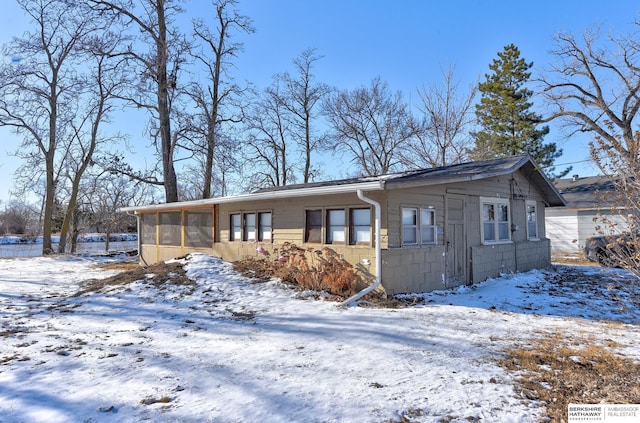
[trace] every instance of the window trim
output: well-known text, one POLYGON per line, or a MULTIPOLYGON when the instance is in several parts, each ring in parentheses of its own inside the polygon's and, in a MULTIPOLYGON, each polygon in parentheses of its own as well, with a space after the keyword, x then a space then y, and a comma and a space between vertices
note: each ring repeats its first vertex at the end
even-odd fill
POLYGON ((435 208, 431 206, 422 207, 405 205, 407 206, 401 206, 401 245, 409 247, 411 246, 434 245, 438 244, 436 212, 435 208), (411 225, 404 225, 402 217, 406 209, 415 212, 415 224, 411 225), (415 242, 409 242, 405 241, 405 229, 413 229, 415 237, 415 242), (423 238, 423 230, 430 229, 433 233, 433 241, 425 241, 423 238), (433 223, 432 225, 426 225, 423 219, 423 213, 426 212, 431 214, 433 223))
POLYGON ((511 201, 507 198, 502 198, 480 197, 480 219, 481 241, 483 245, 490 245, 512 243, 511 224, 511 201), (500 223, 506 223, 503 221, 499 220, 499 211, 500 207, 506 205, 507 207, 507 229, 508 239, 500 239, 500 223), (494 212, 494 220, 484 221, 484 205, 492 205, 494 212), (485 224, 492 221, 494 230, 494 240, 487 240, 485 236, 485 224))
POLYGON ((525 203, 525 219, 526 223, 527 239, 531 241, 535 241, 540 240, 539 234, 538 215, 538 203, 534 200, 527 200, 525 203), (533 222, 535 226, 535 234, 533 237, 530 232, 529 222, 529 209, 530 205, 534 207, 533 214, 534 214, 534 218, 533 222))
POLYGON ((242 241, 249 242, 255 242, 257 239, 257 216, 255 211, 242 212, 242 241), (248 218, 249 216, 253 216, 253 225, 249 227, 248 218), (253 237, 249 237, 251 232, 253 232, 253 237))
POLYGON ((332 245, 355 246, 372 246, 374 241, 372 208, 365 206, 346 206, 310 207, 304 209, 304 222, 303 243, 310 244, 332 245), (344 241, 330 241, 330 222, 329 213, 332 211, 344 211, 344 241), (354 210, 367 210, 369 220, 368 229, 368 241, 357 241, 355 238, 359 232, 355 229, 361 226, 364 230, 364 225, 354 225, 353 214, 354 210), (317 211, 320 215, 320 224, 312 228, 309 224, 309 214, 317 211), (320 238, 311 240, 309 238, 310 229, 315 229, 319 230, 320 238))
POLYGON ((262 210, 264 211, 256 211, 257 219, 256 223, 257 237, 259 242, 267 242, 271 243, 273 240, 273 215, 272 211, 262 210), (268 226, 263 224, 262 216, 269 215, 269 219, 270 221, 268 226), (269 238, 265 238, 265 230, 264 232, 265 227, 269 227, 269 238))
POLYGON ((371 209, 370 207, 350 207, 349 210, 349 219, 347 223, 349 230, 349 245, 369 246, 373 245, 371 209), (366 211, 368 212, 369 222, 367 226, 369 228, 367 241, 358 241, 357 238, 358 231, 356 231, 356 227, 363 227, 366 225, 354 225, 354 212, 359 211, 366 211))
POLYGON ((325 237, 325 244, 331 244, 344 245, 347 241, 347 208, 327 208, 324 213, 326 230, 325 237), (332 212, 342 212, 342 225, 332 225, 330 216, 332 212), (331 239, 333 234, 333 228, 339 228, 342 227, 342 240, 335 240, 331 239))
POLYGON ((436 212, 434 207, 428 207, 426 208, 420 208, 419 225, 420 245, 438 245, 437 229, 436 216, 436 212), (423 238, 423 232, 425 228, 430 228, 433 232, 433 241, 425 241, 423 238), (422 212, 427 212, 432 215, 432 219, 433 225, 426 225, 422 218, 422 212))
POLYGON ((236 213, 231 213, 230 216, 229 241, 234 242, 238 242, 242 240, 243 236, 242 232, 243 230, 242 213, 238 212, 236 213), (238 217, 237 227, 234 221, 234 217, 238 217), (236 227, 238 230, 238 234, 236 237, 236 227))
POLYGON ((236 211, 229 214, 229 242, 262 242, 273 243, 273 211, 265 209, 260 210, 250 210, 236 211), (264 226, 261 218, 266 214, 271 215, 271 221, 270 226, 264 226), (252 215, 254 216, 254 225, 250 227, 247 224, 247 216, 252 215), (264 228, 266 227, 270 228, 270 238, 264 238, 264 228), (253 239, 249 237, 249 228, 253 228, 252 232, 254 233, 253 239), (238 218, 238 225, 234 225, 234 217, 238 218))
POLYGON ((415 246, 420 245, 419 234, 418 228, 420 227, 419 220, 419 207, 409 207, 401 206, 401 246, 415 246), (404 215, 405 211, 412 211, 414 214, 415 224, 407 225, 404 222, 404 215), (413 229, 413 233, 415 242, 411 242, 405 241, 405 229, 413 229))
POLYGON ((304 210, 305 215, 305 219, 304 234, 303 239, 304 243, 317 244, 322 244, 323 238, 323 229, 324 225, 323 218, 323 208, 310 208, 304 210), (310 213, 313 212, 319 213, 320 219, 319 225, 310 225, 310 213), (317 241, 315 237, 311 240, 310 234, 313 229, 319 230, 317 241))

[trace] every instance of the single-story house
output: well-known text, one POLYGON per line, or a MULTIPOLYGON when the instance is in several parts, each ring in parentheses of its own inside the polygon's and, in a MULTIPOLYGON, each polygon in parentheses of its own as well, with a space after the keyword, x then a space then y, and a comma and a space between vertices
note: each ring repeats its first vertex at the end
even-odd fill
POLYGON ((589 237, 602 235, 608 231, 607 225, 603 225, 602 219, 605 218, 619 228, 618 232, 623 231, 627 226, 626 220, 621 210, 617 207, 615 199, 615 186, 611 178, 607 176, 595 176, 581 177, 577 174, 572 177, 555 181, 555 186, 566 201, 566 206, 547 210, 546 217, 547 236, 551 241, 551 248, 553 253, 573 253, 583 251, 586 241, 589 237))
POLYGON ((366 274, 364 280, 379 280, 388 295, 413 292, 423 292, 478 282, 505 272, 525 271, 550 266, 550 243, 545 234, 545 208, 565 205, 563 198, 529 155, 524 155, 376 176, 287 186, 261 190, 247 194, 192 201, 131 207, 122 210, 136 213, 139 223, 139 251, 141 263, 148 264, 182 256, 190 252, 204 252, 232 261, 256 255, 260 247, 268 250, 287 242, 306 248, 329 247, 366 274))

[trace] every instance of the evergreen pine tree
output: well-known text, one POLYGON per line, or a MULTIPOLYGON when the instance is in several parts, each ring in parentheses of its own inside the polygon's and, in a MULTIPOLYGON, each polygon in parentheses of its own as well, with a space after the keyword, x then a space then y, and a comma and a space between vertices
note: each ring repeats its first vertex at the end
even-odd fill
MULTIPOLYGON (((476 105, 476 116, 481 130, 472 134, 475 139, 474 158, 482 159, 529 153, 536 162, 548 172, 553 170, 552 166, 555 159, 561 156, 563 150, 558 150, 555 143, 543 144, 543 137, 549 133, 549 126, 538 128, 542 117, 531 110, 532 105, 531 98, 534 93, 525 86, 531 75, 529 71, 533 65, 520 57, 520 51, 513 43, 504 47, 504 51, 498 53, 498 57, 489 67, 492 73, 485 75, 486 80, 478 85, 481 96, 480 103, 476 105)), ((560 176, 566 175, 570 169, 566 169, 560 176)))

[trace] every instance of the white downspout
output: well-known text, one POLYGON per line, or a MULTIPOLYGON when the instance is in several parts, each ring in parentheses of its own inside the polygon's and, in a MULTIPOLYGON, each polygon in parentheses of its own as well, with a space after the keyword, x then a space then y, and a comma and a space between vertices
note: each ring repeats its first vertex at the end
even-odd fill
POLYGON ((137 212, 133 213, 133 214, 127 211, 126 214, 129 216, 135 216, 136 218, 137 230, 137 238, 138 256, 140 260, 141 261, 145 262, 145 266, 147 264, 144 260, 143 256, 142 255, 142 247, 141 220, 140 216, 137 212))
POLYGON ((358 198, 374 206, 375 212, 375 249, 376 271, 376 279, 375 283, 360 291, 347 299, 340 304, 343 307, 348 305, 352 302, 362 297, 377 288, 381 283, 381 271, 382 267, 381 258, 381 207, 380 203, 370 198, 365 197, 362 190, 358 188, 357 193, 358 198))

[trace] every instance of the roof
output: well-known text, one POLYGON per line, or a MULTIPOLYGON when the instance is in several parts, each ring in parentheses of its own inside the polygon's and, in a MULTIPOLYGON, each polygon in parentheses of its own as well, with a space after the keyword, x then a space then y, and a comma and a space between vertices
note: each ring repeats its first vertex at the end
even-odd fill
POLYGON ((543 194, 548 206, 565 206, 565 201, 555 187, 529 155, 520 155, 481 161, 469 162, 439 167, 376 176, 352 178, 330 181, 291 185, 261 189, 249 194, 183 202, 121 208, 122 211, 145 211, 177 209, 183 207, 194 207, 215 204, 306 196, 348 193, 354 193, 359 190, 366 191, 375 191, 406 187, 427 186, 478 180, 511 174, 521 169, 529 176, 543 194))
POLYGON ((601 176, 578 177, 577 175, 572 178, 562 179, 556 181, 555 186, 565 199, 568 208, 583 209, 598 209, 604 207, 610 207, 614 198, 605 194, 615 191, 615 187, 612 178, 607 176, 601 176))

